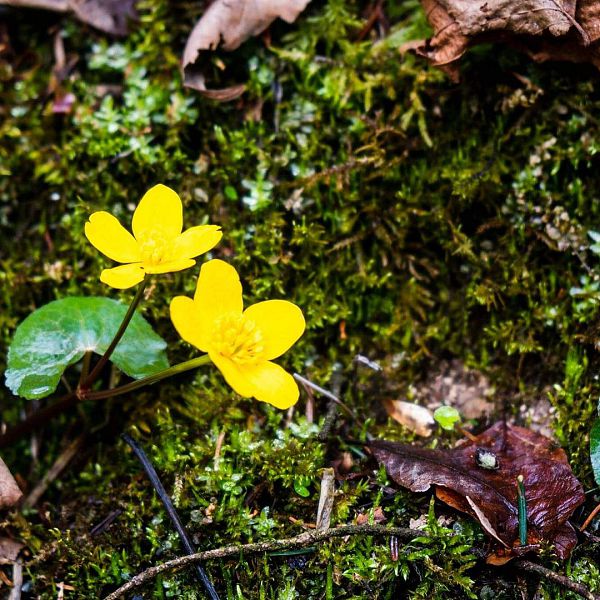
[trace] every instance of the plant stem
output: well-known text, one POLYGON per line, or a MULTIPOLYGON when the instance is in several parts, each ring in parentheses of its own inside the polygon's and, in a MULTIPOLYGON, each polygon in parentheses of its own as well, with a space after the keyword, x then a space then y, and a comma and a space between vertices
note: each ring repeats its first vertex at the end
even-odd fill
POLYGON ((83 399, 90 400, 100 400, 110 398, 134 391, 142 387, 153 384, 163 379, 204 365, 210 362, 210 357, 206 354, 191 360, 177 364, 155 374, 142 379, 131 382, 125 385, 108 390, 103 390, 95 392, 88 392, 83 395, 83 399))
POLYGON ((80 392, 84 392, 92 385, 99 375, 101 371, 110 358, 112 354, 125 332, 142 298, 148 279, 144 278, 140 284, 136 293, 130 304, 128 309, 119 328, 110 344, 95 366, 79 387, 80 392))
POLYGON ((54 403, 34 413, 13 427, 7 430, 4 434, 0 435, 0 448, 6 447, 34 430, 37 426, 45 424, 54 417, 64 412, 79 402, 74 391, 60 398, 54 403))
MULTIPOLYGON (((153 465, 148 458, 141 446, 127 434, 123 434, 121 437, 131 448, 140 462, 165 508, 179 535, 185 549, 188 555, 195 553, 195 549, 191 542, 175 508, 160 479, 153 465)), ((204 586, 211 600, 220 600, 213 585, 206 573, 200 564, 197 561, 194 566, 201 582, 204 586)))
POLYGON ((90 370, 91 361, 92 355, 92 351, 87 351, 84 355, 82 363, 82 368, 79 382, 78 387, 82 386, 88 377, 90 370))
POLYGON ((522 474, 517 477, 518 510, 519 530, 519 538, 521 546, 525 546, 527 543, 527 508, 524 484, 522 474))
POLYGON ((176 365, 150 376, 116 388, 94 392, 87 392, 81 388, 62 397, 52 404, 38 411, 0 435, 0 448, 6 447, 33 431, 36 427, 45 424, 51 419, 61 414, 82 400, 100 400, 124 394, 157 382, 163 379, 204 365, 211 361, 207 354, 176 365))

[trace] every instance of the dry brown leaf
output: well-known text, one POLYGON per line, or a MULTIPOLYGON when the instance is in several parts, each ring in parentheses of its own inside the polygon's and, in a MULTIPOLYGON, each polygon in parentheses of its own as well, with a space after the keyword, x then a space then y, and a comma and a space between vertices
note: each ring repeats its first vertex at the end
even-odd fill
POLYGON ((0 564, 10 564, 14 562, 20 552, 25 546, 24 544, 18 541, 5 537, 0 537, 0 564))
POLYGON ((418 435, 424 437, 430 436, 435 426, 435 422, 432 413, 426 408, 414 403, 398 400, 386 400, 383 401, 385 409, 390 417, 418 435))
POLYGON ((576 542, 575 532, 567 520, 584 499, 582 486, 573 475, 564 452, 551 440, 530 430, 499 422, 478 436, 451 450, 431 450, 409 445, 382 441, 369 442, 368 446, 378 461, 385 466, 391 478, 398 483, 416 492, 424 492, 434 485, 437 497, 455 508, 474 516, 492 538, 493 551, 487 561, 493 564, 500 564, 529 551, 538 549, 542 542, 554 544, 556 554, 563 559, 569 555, 576 542), (523 475, 526 494, 528 533, 526 546, 519 546, 516 478, 523 475), (496 468, 485 468, 480 457, 483 452, 496 459, 496 468))
POLYGON ((576 62, 590 62, 600 68, 600 46, 594 42, 600 40, 600 3, 594 0, 420 0, 435 34, 431 39, 411 48, 437 65, 442 67, 452 76, 456 76, 456 62, 470 46, 483 42, 500 41, 511 43, 527 53, 536 61, 553 60, 566 60, 576 62))
POLYGON ((102 31, 113 35, 122 36, 128 34, 128 23, 138 17, 135 7, 135 0, 0 0, 0 4, 19 7, 42 9, 57 12, 72 12, 79 20, 92 26, 102 31))
POLYGON ((289 23, 293 22, 304 9, 310 0, 215 0, 205 12, 192 31, 187 41, 183 56, 182 65, 185 86, 199 91, 204 95, 216 100, 227 101, 234 99, 241 95, 246 88, 243 84, 221 89, 207 89, 203 69, 203 56, 205 52, 216 50, 219 46, 228 51, 234 50, 250 37, 260 35, 275 19, 280 18, 289 23))
POLYGON ((11 507, 17 503, 22 498, 22 493, 8 468, 0 457, 0 509, 11 507))

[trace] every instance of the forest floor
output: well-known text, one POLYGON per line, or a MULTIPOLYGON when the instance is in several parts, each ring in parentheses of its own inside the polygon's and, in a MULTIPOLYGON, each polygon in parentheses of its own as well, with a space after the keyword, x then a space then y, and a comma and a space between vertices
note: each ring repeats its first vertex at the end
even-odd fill
MULTIPOLYGON (((183 198, 186 224, 219 223, 225 236, 210 256, 232 262, 241 274, 246 303, 285 297, 303 309, 308 330, 280 364, 337 395, 349 410, 338 409, 323 395, 302 386, 300 400, 289 412, 234 394, 215 368, 202 368, 133 394, 100 403, 83 402, 0 451, 27 496, 67 451, 68 461, 33 504, 2 514, 2 535, 24 543, 22 598, 103 598, 141 571, 184 554, 174 528, 121 434, 128 433, 146 449, 198 551, 291 538, 313 530, 325 469, 335 466, 336 484, 330 527, 364 524, 419 529, 419 537, 366 535, 321 539, 301 549, 223 554, 203 564, 222 599, 357 598, 579 598, 559 582, 519 568, 514 560, 499 568, 485 563, 490 541, 476 520, 425 494, 399 488, 363 447, 370 437, 448 450, 463 436, 436 426, 427 438, 392 418, 389 401, 412 401, 432 410, 440 404, 455 405, 463 415, 463 427, 476 434, 501 419, 546 434, 561 445, 587 496, 570 520, 579 527, 600 499, 590 462, 589 437, 600 395, 600 274, 595 236, 600 229, 600 97, 597 71, 590 66, 553 62, 537 64, 513 49, 488 43, 468 51, 457 82, 401 46, 431 34, 419 2, 410 0, 385 8, 389 31, 363 30, 370 3, 337 1, 315 2, 292 24, 274 22, 269 33, 208 61, 214 84, 247 83, 246 93, 230 103, 217 103, 181 85, 180 53, 202 7, 185 1, 140 0, 140 20, 126 37, 115 39, 62 15, 1 8, 0 190, 0 368, 17 325, 34 309, 60 297, 94 295, 130 302, 133 292, 112 289, 99 282, 100 271, 111 264, 84 239, 84 225, 92 211, 107 210, 126 222, 145 191, 158 182, 171 186, 183 198), (64 72, 53 71, 62 41, 64 72), (379 365, 373 370, 357 354, 379 365)), ((194 357, 196 350, 179 339, 167 315, 172 296, 194 294, 195 276, 175 273, 153 278, 139 310, 166 341, 171 364, 194 357)), ((548 550, 525 557, 600 595, 600 560, 594 519, 566 562, 548 550)), ((193 568, 163 571, 136 590, 144 598, 204 598, 193 568)), ((10 427, 48 401, 22 399, 0 391, 2 427, 10 427)), ((0 594, 8 590, 14 570, 1 567, 0 594)))

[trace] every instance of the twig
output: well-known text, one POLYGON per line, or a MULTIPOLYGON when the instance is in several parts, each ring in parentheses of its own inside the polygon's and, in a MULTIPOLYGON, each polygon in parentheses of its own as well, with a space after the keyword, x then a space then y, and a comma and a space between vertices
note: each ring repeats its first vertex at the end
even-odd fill
MULTIPOLYGON (((139 444, 125 433, 122 438, 132 449, 136 456, 139 460, 165 508, 179 535, 185 549, 188 555, 194 555, 195 550, 179 517, 154 467, 139 444)), ((206 573, 200 564, 195 564, 196 571, 199 578, 210 596, 211 600, 219 600, 217 593, 206 573)))
POLYGON ((592 511, 590 514, 586 519, 580 528, 579 527, 580 532, 583 532, 597 515, 600 511, 600 504, 598 504, 592 511))
POLYGON ((316 530, 327 530, 330 526, 331 516, 334 504, 335 488, 335 476, 333 468, 325 468, 322 474, 320 496, 316 520, 316 530))
POLYGON ((13 586, 8 596, 7 600, 21 600, 21 595, 23 583, 23 570, 21 560, 18 560, 13 563, 13 586))
POLYGON ((246 555, 282 550, 302 548, 333 538, 355 535, 365 535, 394 536, 404 541, 408 542, 415 538, 424 536, 423 531, 399 527, 389 527, 381 525, 347 525, 336 528, 319 531, 308 531, 291 538, 240 545, 234 545, 183 556, 149 568, 135 576, 128 582, 103 599, 106 600, 116 600, 128 592, 139 587, 155 578, 163 572, 170 571, 203 561, 237 556, 242 553, 246 555))
POLYGON ((297 373, 294 373, 294 378, 299 382, 331 400, 332 404, 329 405, 323 427, 318 437, 319 441, 324 441, 328 434, 337 413, 336 406, 338 406, 345 410, 356 423, 360 423, 355 413, 345 404, 335 394, 324 388, 323 388, 297 373))
POLYGON ((30 508, 35 506, 48 487, 60 474, 77 454, 83 445, 85 439, 85 435, 81 435, 70 443, 58 457, 48 471, 32 490, 23 502, 23 507, 30 508))
POLYGON ((107 530, 118 517, 123 513, 123 509, 116 509, 111 511, 107 516, 90 530, 90 536, 92 537, 100 534, 107 530))
POLYGON ((527 560, 519 560, 514 565, 517 569, 530 574, 536 574, 566 589, 571 591, 588 600, 600 600, 600 596, 591 592, 585 585, 575 582, 570 579, 540 565, 527 560))

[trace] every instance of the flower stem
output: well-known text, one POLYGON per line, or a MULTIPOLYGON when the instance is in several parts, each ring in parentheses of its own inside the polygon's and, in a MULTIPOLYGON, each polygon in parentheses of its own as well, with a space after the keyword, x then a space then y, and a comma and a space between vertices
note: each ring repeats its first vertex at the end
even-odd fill
POLYGON ((52 404, 34 413, 24 420, 0 435, 0 448, 6 447, 33 431, 36 427, 44 425, 51 419, 65 412, 80 401, 87 400, 100 400, 124 394, 157 382, 163 379, 198 367, 210 363, 209 355, 203 355, 196 358, 176 365, 150 376, 113 389, 94 392, 86 391, 80 388, 76 391, 71 392, 57 400, 52 404))
POLYGON ((148 279, 144 278, 140 284, 136 293, 132 300, 120 326, 109 346, 92 370, 82 383, 78 387, 78 391, 83 392, 82 396, 85 395, 85 390, 89 389, 99 375, 103 368, 109 360, 112 354, 125 332, 142 298, 148 279))
POLYGON ((91 400, 98 400, 110 398, 134 391, 142 387, 153 384, 168 377, 208 364, 211 360, 207 354, 172 366, 164 370, 149 376, 109 390, 103 390, 95 392, 86 392, 82 399, 91 400))

